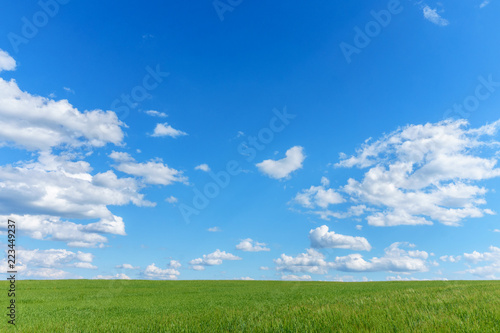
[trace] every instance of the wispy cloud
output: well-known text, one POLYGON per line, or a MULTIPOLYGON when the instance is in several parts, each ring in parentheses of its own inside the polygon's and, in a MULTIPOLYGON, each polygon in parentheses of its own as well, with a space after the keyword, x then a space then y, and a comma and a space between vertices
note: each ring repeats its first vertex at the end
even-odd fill
POLYGON ((437 25, 442 26, 447 26, 449 23, 449 21, 441 17, 439 13, 438 14, 437 9, 432 9, 427 5, 423 8, 423 12, 424 18, 437 25))
POLYGON ((489 6, 490 0, 486 0, 482 2, 479 7, 482 8, 486 7, 488 4, 489 6))

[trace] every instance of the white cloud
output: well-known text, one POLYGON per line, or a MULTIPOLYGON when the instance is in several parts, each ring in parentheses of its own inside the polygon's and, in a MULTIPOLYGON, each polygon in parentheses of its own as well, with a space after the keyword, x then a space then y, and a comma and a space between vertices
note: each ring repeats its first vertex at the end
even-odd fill
MULTIPOLYGON (((117 220, 111 223, 101 221, 85 225, 62 220, 58 217, 41 215, 0 215, 0 219, 5 219, 10 218, 16 221, 18 230, 24 235, 26 235, 34 239, 58 241, 66 242, 69 247, 103 247, 107 240, 107 238, 101 234, 102 232, 121 235, 125 235, 124 224, 120 217, 114 216, 117 220)), ((0 225, 0 229, 6 230, 5 226, 0 225)))
POLYGON ((150 264, 152 265, 147 266, 144 272, 144 275, 149 278, 158 279, 169 279, 167 280, 177 279, 177 276, 180 275, 180 272, 173 268, 162 269, 156 266, 155 263, 150 264))
POLYGON ((441 256, 439 259, 444 262, 449 262, 454 263, 460 261, 462 257, 460 256, 444 255, 445 256, 441 256))
POLYGON ((220 232, 222 231, 219 227, 215 226, 216 227, 211 227, 207 229, 209 232, 220 232))
POLYGON ((269 159, 257 164, 256 165, 261 172, 269 176, 269 177, 277 179, 288 178, 292 172, 302 168, 302 164, 305 158, 302 147, 298 146, 295 146, 287 150, 285 158, 278 160, 273 160, 269 159))
POLYGON ((317 215, 324 220, 328 220, 332 217, 339 219, 343 219, 351 217, 358 217, 369 211, 373 211, 373 209, 365 207, 367 205, 357 205, 349 207, 346 212, 333 211, 329 209, 321 209, 311 210, 307 212, 311 214, 317 215))
POLYGON ((141 268, 138 266, 133 266, 130 264, 125 263, 125 264, 115 266, 117 267, 116 268, 121 269, 125 269, 136 270, 141 268))
POLYGON ((0 72, 6 70, 6 71, 10 71, 15 70, 16 66, 16 61, 6 52, 0 49, 0 72))
POLYGON ((180 268, 182 266, 180 262, 176 260, 171 260, 169 264, 169 266, 175 269, 180 268))
POLYGON ((132 178, 119 178, 111 171, 92 175, 89 163, 82 161, 70 161, 68 155, 55 156, 49 153, 41 152, 36 162, 18 162, 14 165, 8 165, 0 166, 0 214, 8 214, 20 220, 19 230, 36 239, 43 239, 51 235, 51 239, 70 242, 69 246, 94 246, 98 243, 106 242, 106 238, 98 234, 107 233, 125 235, 124 224, 122 218, 114 215, 108 209, 107 205, 125 205, 131 203, 140 206, 150 206, 154 204, 143 199, 144 195, 139 193, 141 186, 132 178), (85 225, 64 221, 63 218, 92 219, 99 219, 99 221, 85 225))
POLYGON ((362 230, 363 228, 363 226, 361 225, 356 225, 356 229, 358 230, 362 230))
POLYGON ((168 197, 164 200, 169 203, 174 204, 178 202, 178 198, 174 197, 175 196, 172 196, 168 197))
POLYGON ((489 214, 493 214, 492 210, 479 208, 486 203, 484 196, 488 189, 474 185, 474 182, 500 176, 500 169, 496 167, 496 157, 484 157, 489 148, 493 148, 499 144, 490 138, 497 132, 500 125, 500 121, 475 129, 466 129, 467 122, 463 120, 448 120, 434 124, 412 125, 399 129, 374 142, 365 143, 355 156, 349 158, 343 157, 336 167, 350 167, 369 168, 361 182, 350 178, 342 190, 349 195, 351 201, 368 205, 373 213, 367 217, 368 224, 376 226, 419 225, 431 225, 435 221, 452 226, 460 225, 461 221, 467 218, 477 218, 489 214))
POLYGON ((500 262, 500 248, 494 246, 490 246, 489 248, 490 252, 487 252, 481 253, 477 251, 473 251, 473 253, 464 253, 464 259, 471 263, 476 264, 479 262, 486 261, 496 261, 500 262))
POLYGON ((473 251, 473 253, 464 253, 463 258, 468 262, 473 264, 477 264, 481 262, 489 262, 489 265, 470 268, 465 271, 481 278, 492 279, 498 279, 500 272, 500 248, 494 246, 490 246, 489 249, 490 252, 481 253, 477 251, 473 251))
POLYGON ((269 270, 269 267, 265 266, 262 266, 258 269, 266 271, 269 270))
POLYGON ((37 269, 32 269, 26 271, 22 273, 23 278, 30 278, 49 279, 53 280, 54 279, 70 279, 72 278, 79 279, 83 278, 81 276, 77 276, 68 272, 59 269, 49 268, 41 268, 37 269))
POLYGON ((402 277, 399 275, 395 276, 387 276, 386 279, 388 281, 437 281, 435 280, 444 281, 448 281, 448 279, 444 278, 423 279, 421 279, 413 277, 402 277))
POLYGON ((447 26, 449 23, 449 21, 443 18, 437 13, 437 9, 432 9, 428 6, 426 5, 423 9, 423 14, 425 18, 426 19, 435 24, 441 26, 447 26))
POLYGON ((324 225, 312 230, 311 229, 309 234, 309 238, 311 242, 311 247, 316 248, 337 248, 354 250, 359 251, 371 251, 371 246, 365 237, 357 237, 349 236, 338 234, 333 231, 329 231, 328 226, 324 225))
POLYGON ((123 152, 117 152, 113 150, 111 154, 109 154, 109 157, 115 161, 118 162, 129 162, 134 161, 134 159, 129 153, 123 152))
POLYGON ((407 252, 410 257, 424 259, 424 260, 428 258, 429 256, 429 254, 425 251, 415 250, 411 250, 407 252))
POLYGON ((64 90, 70 93, 75 94, 75 91, 68 87, 63 87, 64 90))
POLYGON ((260 243, 249 238, 247 239, 241 240, 241 242, 240 243, 236 245, 236 249, 249 252, 251 252, 270 251, 270 249, 266 247, 265 248, 266 244, 264 243, 260 243))
POLYGON ((201 265, 194 265, 190 267, 194 270, 200 271, 205 270, 205 266, 201 265))
POLYGON ((332 267, 332 264, 325 261, 325 256, 321 253, 313 249, 306 249, 306 253, 302 253, 295 257, 289 256, 282 254, 280 258, 273 260, 277 266, 277 270, 281 271, 285 271, 295 273, 300 272, 316 274, 325 274, 329 271, 327 270, 332 267))
POLYGON ((294 281, 305 281, 310 280, 312 279, 310 275, 301 275, 303 276, 294 275, 290 274, 292 275, 282 275, 281 279, 283 280, 294 281))
POLYGON ((320 186, 312 186, 308 189, 302 190, 302 192, 298 193, 294 199, 294 201, 304 207, 312 209, 318 207, 325 209, 332 204, 337 204, 342 203, 345 201, 341 195, 332 189, 325 188, 329 185, 329 182, 324 176, 321 181, 322 185, 320 186))
POLYGON ((249 277, 239 277, 241 278, 236 278, 233 280, 240 280, 249 281, 254 280, 253 278, 249 277))
POLYGON ((165 113, 153 110, 152 110, 145 111, 146 114, 150 116, 163 118, 167 117, 167 113, 166 115, 165 113))
POLYGON ((161 185, 169 185, 175 182, 181 182, 185 183, 188 179, 182 175, 182 172, 168 167, 168 165, 162 163, 161 158, 156 161, 152 160, 145 163, 137 163, 131 156, 126 153, 120 153, 118 156, 115 151, 108 156, 120 164, 114 166, 117 170, 137 177, 141 177, 146 184, 161 185))
POLYGON ((73 275, 62 270, 59 268, 70 267, 88 269, 98 269, 92 263, 94 255, 90 253, 85 253, 80 251, 74 252, 63 249, 57 249, 39 250, 40 249, 31 250, 18 248, 16 252, 17 256, 17 262, 16 264, 18 271, 22 271, 22 275, 26 277, 51 278, 55 279, 75 277, 73 275))
POLYGON ((155 128, 153 134, 150 135, 153 137, 163 137, 167 136, 169 137, 176 138, 180 136, 184 136, 188 134, 180 130, 175 129, 171 126, 166 123, 158 123, 155 128))
POLYGON ((93 278, 93 279, 112 280, 130 280, 130 277, 123 273, 118 273, 115 275, 98 275, 93 278))
POLYGON ((78 262, 70 265, 72 267, 87 269, 97 269, 98 267, 89 263, 82 262, 78 262))
POLYGON ((479 7, 482 8, 486 7, 490 2, 490 0, 484 0, 480 5, 479 7))
POLYGON ((493 232, 500 232, 500 229, 494 229, 493 232))
POLYGON ((421 251, 410 253, 398 247, 405 245, 411 247, 410 244, 396 242, 387 248, 386 247, 384 257, 375 257, 366 262, 360 254, 353 254, 342 257, 336 257, 333 267, 338 270, 352 272, 356 271, 360 272, 373 271, 406 272, 422 272, 429 271, 425 261, 422 257, 427 257, 427 253, 425 251, 421 251))
POLYGON ((381 271, 410 273, 415 272, 422 272, 429 271, 426 262, 422 257, 425 256, 424 251, 415 252, 411 254, 399 247, 403 245, 410 246, 406 243, 394 243, 386 249, 383 257, 374 257, 368 261, 364 260, 361 254, 352 254, 341 257, 336 257, 333 262, 326 261, 323 254, 313 249, 307 249, 305 253, 300 253, 297 257, 293 257, 282 254, 280 258, 274 260, 277 266, 277 270, 295 273, 301 272, 315 274, 325 274, 331 269, 348 272, 374 272, 381 271))
MULTIPOLYGON (((75 147, 88 146, 101 147, 108 143, 121 145, 124 135, 121 128, 124 124, 120 121, 114 112, 98 110, 81 112, 75 108, 66 100, 57 101, 47 98, 33 95, 20 89, 15 80, 6 81, 0 78, 0 145, 12 144, 31 150, 42 150, 46 151, 56 147, 75 147)), ((0 66, 9 66, 4 64, 0 66)))
POLYGON ((200 170, 205 172, 209 172, 210 171, 210 167, 206 164, 202 164, 197 166, 193 169, 198 170, 200 170))
POLYGON ((216 251, 207 255, 203 255, 201 258, 194 259, 189 262, 193 269, 198 270, 203 270, 204 266, 208 266, 221 265, 223 262, 223 260, 241 260, 243 259, 230 253, 226 253, 225 251, 220 251, 218 248, 216 251))

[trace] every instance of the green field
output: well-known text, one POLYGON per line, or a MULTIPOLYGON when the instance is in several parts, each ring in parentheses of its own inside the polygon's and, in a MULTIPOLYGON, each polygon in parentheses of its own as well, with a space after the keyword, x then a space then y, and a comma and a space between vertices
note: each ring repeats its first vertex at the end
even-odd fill
MULTIPOLYGON (((59 281, 17 281, 17 332, 236 332, 403 332, 500 332, 500 281, 371 282, 361 283, 252 281, 138 281, 63 280, 59 281)), ((0 326, 2 332, 13 331, 8 326, 4 309, 0 326)), ((2 292, 2 308, 6 309, 8 302, 6 292, 2 292)), ((0 287, 7 291, 7 282, 0 283, 0 287)))

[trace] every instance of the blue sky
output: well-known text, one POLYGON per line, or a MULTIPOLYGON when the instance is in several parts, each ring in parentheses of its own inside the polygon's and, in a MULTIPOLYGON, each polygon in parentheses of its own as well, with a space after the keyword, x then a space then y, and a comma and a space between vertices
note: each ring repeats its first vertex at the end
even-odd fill
MULTIPOLYGON (((153 1, 144 4, 54 0, 30 4, 6 3, 0 17, 0 211, 2 220, 15 219, 18 227, 18 267, 20 278, 249 279, 352 281, 406 279, 490 279, 500 277, 499 169, 500 85, 498 1, 437 2, 383 1, 368 4, 347 2, 269 3, 225 0, 193 4, 153 1)), ((2 246, 6 247, 6 223, 2 224, 2 246)))

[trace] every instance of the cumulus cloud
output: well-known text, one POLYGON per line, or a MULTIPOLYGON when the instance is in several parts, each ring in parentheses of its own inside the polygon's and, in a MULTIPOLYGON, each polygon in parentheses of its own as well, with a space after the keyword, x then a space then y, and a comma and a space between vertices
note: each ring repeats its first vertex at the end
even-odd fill
POLYGON ((307 248, 306 253, 301 253, 297 257, 293 257, 282 254, 280 258, 274 260, 278 271, 287 271, 292 273, 296 273, 300 272, 314 274, 325 274, 331 269, 348 272, 374 272, 381 271, 410 273, 415 272, 423 272, 428 271, 427 262, 421 257, 425 256, 423 251, 414 252, 410 253, 400 248, 400 246, 409 246, 409 244, 396 242, 384 250, 384 257, 374 257, 366 262, 361 254, 352 254, 340 257, 336 257, 334 261, 326 261, 324 255, 316 250, 307 248))
POLYGON ((183 172, 168 167, 168 165, 162 163, 161 159, 149 161, 145 163, 138 163, 127 153, 119 153, 113 152, 108 156, 119 163, 113 167, 120 171, 141 178, 145 184, 160 185, 169 185, 175 182, 181 182, 185 183, 188 179, 181 173, 183 172))
POLYGON ((490 279, 498 279, 500 275, 500 248, 493 246, 489 246, 489 252, 483 252, 473 251, 473 253, 464 253, 463 257, 469 264, 473 264, 475 265, 482 262, 488 262, 487 266, 480 266, 472 267, 469 265, 470 268, 465 271, 481 278, 490 279))
POLYGON ((397 242, 385 249, 384 257, 375 257, 366 262, 360 254, 353 254, 342 257, 336 257, 333 266, 337 270, 353 272, 373 272, 377 271, 400 272, 424 272, 428 271, 428 267, 423 256, 427 257, 427 253, 424 251, 407 251, 400 248, 400 246, 408 245, 410 244, 397 242))
POLYGON ((344 154, 336 167, 348 167, 369 168, 361 181, 351 178, 341 190, 350 196, 350 201, 367 205, 371 213, 367 218, 368 224, 376 226, 419 225, 431 225, 435 221, 451 226, 458 226, 465 218, 477 218, 489 214, 493 214, 492 210, 480 208, 486 203, 484 196, 488 190, 473 183, 500 176, 500 169, 496 167, 497 161, 494 153, 487 157, 483 155, 499 144, 490 138, 497 133, 500 121, 474 129, 468 129, 466 120, 447 120, 435 124, 411 125, 399 129, 374 142, 365 143, 357 154, 348 158, 344 154))
POLYGON ((441 256, 439 259, 444 262, 449 262, 454 263, 460 261, 462 257, 460 256, 444 255, 445 256, 441 256))
POLYGON ((180 130, 175 129, 170 125, 166 123, 158 123, 155 128, 153 134, 150 135, 153 137, 164 137, 166 136, 174 138, 187 135, 188 134, 180 130))
POLYGON ((130 280, 130 277, 123 273, 118 273, 115 275, 98 275, 93 278, 93 279, 110 280, 130 280))
POLYGON ((177 279, 178 275, 180 275, 180 272, 173 268, 162 269, 156 266, 155 263, 151 263, 153 264, 147 266, 144 272, 144 275, 149 278, 155 279, 170 280, 177 279))
POLYGON ((490 252, 487 252, 481 253, 477 251, 473 251, 473 253, 464 253, 464 259, 471 263, 476 264, 483 261, 500 261, 500 248, 494 246, 490 246, 489 248, 490 252))
POLYGON ((27 278, 48 279, 52 280, 61 279, 81 279, 82 277, 59 269, 49 268, 39 268, 37 269, 33 269, 27 270, 22 274, 23 278, 27 278))
POLYGON ((111 218, 111 212, 107 209, 107 205, 124 205, 130 203, 140 206, 148 206, 152 203, 143 200, 143 195, 138 193, 140 187, 133 178, 119 178, 111 171, 92 175, 90 165, 84 161, 72 162, 60 156, 55 156, 48 153, 41 153, 37 162, 18 162, 16 166, 8 165, 0 166, 0 213, 24 213, 76 217, 77 218, 111 218))
POLYGON ((435 281, 437 280, 442 281, 446 281, 449 279, 443 278, 424 279, 421 279, 413 277, 402 277, 399 275, 395 276, 387 276, 386 279, 388 281, 435 281))
POLYGON ((136 270, 141 268, 138 266, 134 266, 130 264, 125 263, 125 264, 115 266, 117 267, 116 268, 121 269, 125 269, 136 270))
MULTIPOLYGON (((61 269, 66 268, 97 269, 92 263, 95 255, 79 251, 74 252, 63 249, 53 249, 43 250, 37 249, 33 250, 18 248, 16 252, 17 257, 16 264, 16 269, 21 272, 23 277, 28 277, 46 279, 82 278, 61 269)), ((6 266, 6 262, 2 262, 2 266, 6 266)))
POLYGON ((433 23, 440 26, 447 26, 449 23, 449 21, 441 17, 437 11, 437 9, 432 9, 427 5, 423 8, 423 12, 424 18, 433 23))
POLYGON ((270 251, 270 249, 266 247, 265 248, 266 244, 264 243, 260 243, 249 238, 243 240, 238 244, 236 245, 236 249, 249 252, 251 252, 270 251))
MULTIPOLYGON (((39 152, 38 161, 18 162, 14 165, 8 165, 0 166, 0 214, 7 214, 18 222, 18 227, 20 231, 35 239, 47 239, 67 242, 69 246, 82 247, 102 246, 108 239, 100 234, 110 234, 125 235, 125 226, 122 218, 111 213, 107 206, 114 205, 125 205, 130 203, 140 206, 153 206, 154 204, 144 199, 144 195, 139 192, 143 186, 133 178, 118 178, 111 170, 103 173, 92 174, 90 164, 84 161, 71 161, 67 155, 56 156, 46 152, 39 152), (70 219, 99 219, 96 223, 80 224, 67 220, 70 219)), ((6 228, 1 224, 0 229, 6 228)))
POLYGON ((288 178, 292 172, 302 168, 302 164, 305 159, 305 156, 303 152, 303 147, 295 146, 287 150, 285 158, 278 160, 273 160, 269 159, 264 161, 257 164, 256 165, 261 172, 267 175, 272 178, 279 179, 288 178))
POLYGON ((178 202, 178 198, 174 197, 175 196, 172 196, 168 197, 164 200, 167 202, 171 204, 174 204, 178 202))
POLYGON ((338 234, 333 231, 329 231, 329 226, 324 225, 312 230, 311 230, 309 234, 309 238, 311 242, 311 247, 316 248, 335 248, 348 249, 358 251, 371 251, 371 246, 365 237, 357 237, 349 236, 338 234))
MULTIPOLYGON (((43 215, 12 215, 0 215, 0 218, 6 220, 10 218, 16 221, 17 228, 21 233, 34 239, 66 242, 69 247, 103 247, 108 240, 103 234, 109 233, 110 234, 125 235, 125 226, 121 217, 112 215, 113 220, 103 220, 85 225, 63 220, 58 217, 43 215)), ((6 226, 0 226, 0 230, 6 230, 6 226)))
POLYGON ((209 172, 211 170, 209 166, 206 164, 201 164, 197 166, 196 165, 195 170, 200 170, 205 172, 209 172))
POLYGON ((16 61, 6 52, 0 49, 0 72, 6 70, 6 71, 10 71, 15 70, 16 66, 16 61))
MULTIPOLYGON (((66 100, 56 101, 52 99, 33 95, 20 89, 15 80, 6 81, 0 78, 0 143, 4 145, 10 144, 32 150, 40 150, 47 151, 53 148, 64 147, 79 147, 83 146, 100 147, 108 143, 121 145, 124 135, 121 128, 124 124, 120 121, 115 113, 111 111, 94 110, 82 112, 75 108, 66 100)), ((4 69, 12 67, 4 58, 0 64, 4 69)))
POLYGON ((218 248, 215 252, 205 255, 200 258, 194 259, 189 262, 193 269, 198 270, 204 270, 206 266, 222 265, 223 260, 241 260, 243 259, 230 253, 226 253, 225 251, 220 251, 218 248))
POLYGON ((219 227, 215 226, 216 227, 211 227, 207 229, 209 232, 220 232, 222 231, 219 227))
POLYGON ((254 280, 253 278, 249 277, 239 277, 241 278, 236 278, 233 280, 238 280, 249 281, 254 280))
POLYGON ((333 204, 337 204, 341 203, 345 201, 343 197, 332 189, 326 187, 329 185, 329 181, 324 177, 322 177, 321 186, 312 186, 308 189, 306 189, 297 194, 294 200, 297 203, 306 208, 315 208, 319 207, 324 209, 333 204))
POLYGON ((194 265, 190 267, 192 268, 191 269, 199 271, 205 270, 205 266, 201 265, 194 265))
POLYGON ((304 272, 304 273, 321 274, 325 274, 329 271, 327 270, 332 267, 332 263, 326 261, 325 256, 321 253, 314 249, 306 249, 306 253, 302 253, 295 257, 289 256, 282 254, 280 258, 274 260, 278 271, 285 271, 293 273, 304 272))
POLYGON ((282 275, 281 278, 282 280, 293 281, 305 281, 310 280, 312 279, 310 275, 304 275, 300 276, 291 274, 289 275, 282 275))

